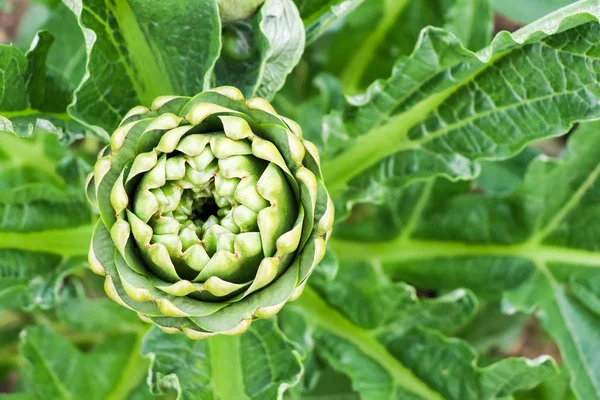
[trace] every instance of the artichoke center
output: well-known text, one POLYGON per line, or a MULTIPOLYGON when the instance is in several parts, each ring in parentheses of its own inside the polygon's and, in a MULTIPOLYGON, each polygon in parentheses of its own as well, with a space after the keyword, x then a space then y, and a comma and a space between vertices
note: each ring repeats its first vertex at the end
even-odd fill
POLYGON ((226 212, 231 210, 222 209, 218 206, 214 198, 215 197, 208 197, 206 198, 201 198, 194 201, 192 208, 192 214, 190 217, 195 223, 197 227, 199 227, 212 216, 223 217, 226 212))

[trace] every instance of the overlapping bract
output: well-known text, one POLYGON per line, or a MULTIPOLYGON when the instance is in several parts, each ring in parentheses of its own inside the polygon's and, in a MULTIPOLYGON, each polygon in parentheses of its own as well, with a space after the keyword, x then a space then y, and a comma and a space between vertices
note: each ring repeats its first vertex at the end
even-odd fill
POLYGON ((333 206, 322 180, 318 153, 313 144, 303 139, 300 128, 296 123, 278 115, 269 103, 262 99, 247 99, 234 87, 220 87, 193 97, 163 97, 156 99, 151 108, 137 107, 131 110, 111 137, 111 142, 100 155, 88 184, 88 196, 101 214, 90 249, 89 260, 92 271, 105 276, 105 291, 115 301, 137 312, 141 318, 157 325, 169 333, 182 331, 194 340, 219 333, 236 334, 244 332, 253 319, 274 316, 286 302, 299 296, 311 272, 323 257, 333 221, 333 206))

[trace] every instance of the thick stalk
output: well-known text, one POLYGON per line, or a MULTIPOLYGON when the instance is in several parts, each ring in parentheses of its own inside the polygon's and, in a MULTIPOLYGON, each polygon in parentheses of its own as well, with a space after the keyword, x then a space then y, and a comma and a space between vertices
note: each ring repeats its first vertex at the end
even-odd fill
POLYGON ((385 242, 369 243, 331 239, 329 243, 336 252, 341 260, 375 260, 388 264, 390 269, 401 268, 402 263, 416 261, 422 261, 440 258, 449 258, 465 256, 483 256, 516 257, 530 260, 534 262, 547 262, 569 263, 596 268, 600 268, 600 253, 583 250, 527 243, 513 245, 473 244, 460 242, 417 240, 398 238, 400 239, 385 242))
POLYGON ((216 335, 208 340, 210 355, 212 375, 212 387, 217 398, 224 399, 250 400, 245 391, 243 379, 243 373, 241 367, 241 347, 240 343, 241 339, 239 336, 216 335))
POLYGON ((12 232, 0 232, 0 249, 12 249, 60 254, 66 256, 80 256, 87 255, 91 241, 94 225, 84 225, 72 228, 59 230, 52 230, 37 232, 20 233, 12 232))

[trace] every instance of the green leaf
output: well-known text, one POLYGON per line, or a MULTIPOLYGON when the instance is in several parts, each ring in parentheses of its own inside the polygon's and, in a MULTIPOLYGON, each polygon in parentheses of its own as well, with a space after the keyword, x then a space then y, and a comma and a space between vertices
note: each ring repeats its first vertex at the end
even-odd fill
POLYGON ((316 289, 307 289, 298 301, 283 311, 283 328, 286 333, 300 329, 298 336, 302 337, 302 330, 297 317, 303 317, 307 326, 304 330, 312 335, 315 346, 304 351, 315 352, 337 370, 349 376, 354 390, 367 399, 391 398, 414 399, 490 399, 510 396, 513 392, 533 387, 542 380, 554 374, 555 364, 547 357, 535 360, 507 359, 484 368, 478 367, 476 354, 465 342, 447 338, 431 328, 441 329, 449 333, 463 326, 474 315, 477 305, 474 295, 461 289, 435 299, 418 300, 413 289, 403 283, 391 283, 377 265, 363 262, 343 266, 335 280, 328 282, 313 279, 316 289), (296 314, 295 318, 290 318, 289 313, 296 314))
POLYGON ((481 353, 486 354, 499 351, 504 354, 509 353, 513 345, 517 343, 526 328, 526 323, 530 320, 530 316, 524 313, 514 313, 510 315, 502 313, 500 305, 496 302, 490 302, 480 307, 477 314, 471 322, 459 331, 459 336, 471 344, 475 349, 481 353))
POLYGON ((304 28, 297 9, 291 0, 267 0, 256 15, 247 20, 225 25, 223 37, 223 52, 215 67, 216 86, 236 86, 249 98, 257 96, 270 100, 283 85, 287 76, 298 62, 303 53, 305 40, 304 28))
POLYGON ((527 143, 567 132, 575 122, 598 118, 600 111, 596 98, 599 86, 595 72, 589 69, 593 60, 579 49, 583 43, 593 42, 600 31, 596 16, 586 13, 597 11, 594 1, 584 1, 556 15, 552 15, 512 35, 505 32, 498 35, 490 47, 477 55, 467 50, 449 33, 433 28, 423 30, 419 45, 411 57, 399 59, 391 79, 374 83, 364 97, 354 100, 360 104, 343 114, 343 130, 331 133, 317 141, 323 148, 325 142, 331 142, 329 153, 336 149, 340 154, 323 162, 323 172, 331 194, 338 195, 346 186, 347 192, 339 201, 340 205, 367 201, 380 202, 386 190, 438 175, 453 180, 476 178, 480 170, 479 160, 500 160, 515 156, 527 143), (542 74, 535 67, 535 63, 543 63, 545 68, 542 74))
POLYGON ((87 353, 83 353, 67 340, 42 327, 31 327, 22 332, 21 339, 21 353, 24 360, 22 375, 26 391, 34 395, 36 399, 80 399, 84 398, 92 400, 119 399, 127 399, 130 392, 144 379, 147 365, 139 354, 141 342, 141 338, 131 335, 107 337, 105 341, 87 353))
POLYGON ((158 393, 175 393, 179 400, 203 398, 244 399, 278 399, 288 387, 296 384, 302 373, 299 357, 292 344, 277 327, 274 319, 255 321, 243 336, 227 336, 221 335, 200 341, 193 341, 182 335, 168 335, 155 328, 144 338, 143 353, 152 360, 151 373, 151 388, 158 393))
POLYGON ((487 46, 490 42, 492 37, 494 21, 493 20, 493 9, 490 0, 453 0, 449 6, 446 6, 446 13, 443 27, 450 32, 454 33, 468 49, 479 50, 487 46))
POLYGON ((481 168, 480 174, 477 178, 477 184, 481 186, 486 193, 501 194, 509 194, 514 192, 522 183, 529 164, 540 152, 531 147, 527 147, 515 157, 509 159, 495 162, 489 161, 484 161, 480 162, 481 168))
POLYGON ((166 2, 159 0, 146 1, 134 0, 111 2, 103 0, 86 1, 83 5, 81 0, 73 0, 67 4, 77 17, 86 39, 88 58, 87 70, 88 74, 75 93, 75 101, 69 107, 69 114, 91 127, 98 134, 108 139, 108 132, 112 132, 128 110, 137 105, 149 106, 156 97, 163 95, 194 95, 209 87, 213 69, 221 47, 221 27, 216 0, 201 0, 166 2))
POLYGON ((69 328, 79 332, 110 334, 137 333, 146 329, 147 325, 140 320, 136 315, 129 310, 117 304, 108 298, 92 299, 86 298, 84 293, 77 296, 69 297, 63 295, 57 307, 57 314, 61 322, 65 323, 69 328), (110 324, 106 323, 110 320, 110 324))
POLYGON ((570 377, 567 369, 563 364, 560 369, 560 374, 558 377, 554 377, 543 382, 532 391, 521 393, 514 398, 517 400, 574 400, 575 398, 569 388, 570 377))
POLYGON ((497 297, 505 291, 503 305, 504 311, 511 313, 518 311, 533 313, 539 318, 547 332, 558 344, 562 357, 572 375, 571 386, 578 399, 596 398, 600 392, 599 356, 594 350, 599 337, 600 263, 598 221, 600 190, 600 171, 599 158, 600 138, 598 122, 581 126, 570 139, 568 153, 557 161, 542 155, 537 157, 530 165, 522 183, 514 193, 502 194, 471 191, 468 184, 452 184, 443 181, 412 185, 396 197, 397 203, 384 208, 395 217, 383 240, 376 243, 377 224, 358 217, 341 225, 337 232, 346 240, 334 239, 332 244, 344 267, 363 259, 381 263, 383 269, 396 279, 402 279, 426 288, 444 288, 467 287, 484 296, 497 297))

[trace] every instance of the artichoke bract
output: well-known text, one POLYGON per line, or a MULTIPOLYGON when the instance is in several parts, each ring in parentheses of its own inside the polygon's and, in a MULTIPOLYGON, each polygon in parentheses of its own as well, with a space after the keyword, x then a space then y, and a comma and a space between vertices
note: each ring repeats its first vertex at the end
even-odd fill
POLYGON ((111 136, 110 143, 101 153, 87 184, 88 197, 101 213, 89 251, 89 264, 95 273, 105 276, 105 291, 114 301, 137 312, 142 319, 155 324, 168 333, 183 332, 190 338, 199 339, 216 334, 239 334, 246 330, 253 319, 272 317, 288 302, 299 296, 311 272, 323 258, 333 222, 333 205, 322 179, 318 152, 315 146, 303 138, 298 124, 277 114, 267 101, 257 98, 246 100, 240 91, 232 87, 220 87, 199 94, 193 98, 173 96, 157 98, 150 108, 140 106, 132 109, 111 136))

